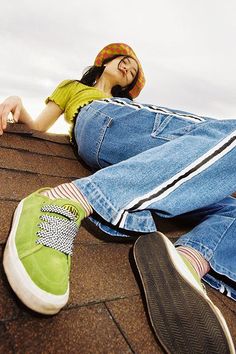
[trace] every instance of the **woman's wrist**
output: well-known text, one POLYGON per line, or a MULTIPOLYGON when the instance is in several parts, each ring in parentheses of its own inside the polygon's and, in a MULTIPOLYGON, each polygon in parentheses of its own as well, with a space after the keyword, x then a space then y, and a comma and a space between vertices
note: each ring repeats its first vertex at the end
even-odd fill
POLYGON ((26 110, 22 104, 22 107, 18 121, 19 123, 23 123, 29 126, 29 128, 34 128, 34 122, 32 118, 26 110))

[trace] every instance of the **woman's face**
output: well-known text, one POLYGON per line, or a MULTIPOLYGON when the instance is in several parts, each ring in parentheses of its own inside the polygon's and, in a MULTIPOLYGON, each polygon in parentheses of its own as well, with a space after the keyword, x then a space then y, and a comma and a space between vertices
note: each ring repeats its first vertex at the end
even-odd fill
POLYGON ((121 87, 125 87, 131 84, 135 78, 138 72, 138 65, 136 61, 132 58, 130 57, 121 56, 114 59, 106 64, 105 63, 105 68, 104 72, 116 85, 120 85, 121 87))

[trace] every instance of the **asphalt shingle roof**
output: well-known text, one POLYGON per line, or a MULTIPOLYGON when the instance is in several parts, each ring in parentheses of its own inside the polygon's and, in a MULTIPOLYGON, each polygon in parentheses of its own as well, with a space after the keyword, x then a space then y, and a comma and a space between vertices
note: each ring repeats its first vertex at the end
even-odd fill
MULTIPOLYGON (((146 308, 132 256, 132 244, 108 242, 102 239, 99 233, 83 225, 80 229, 76 242, 71 273, 71 289, 69 303, 57 316, 42 316, 27 309, 17 298, 10 288, 1 265, 0 274, 0 353, 78 353, 83 354, 94 353, 141 353, 139 354, 164 353, 153 335, 146 312, 146 308)), ((20 200, 32 192, 42 187, 55 185, 89 175, 89 171, 82 163, 78 162, 67 137, 63 136, 37 133, 28 129, 23 124, 10 125, 7 131, 0 139, 0 254, 1 260, 5 243, 9 232, 13 211, 20 200)), ((227 321, 233 337, 236 338, 236 303, 208 287, 208 292, 213 301, 223 313, 227 321)), ((162 231, 173 240, 188 230, 190 226, 181 225, 171 220, 161 224, 162 231)))

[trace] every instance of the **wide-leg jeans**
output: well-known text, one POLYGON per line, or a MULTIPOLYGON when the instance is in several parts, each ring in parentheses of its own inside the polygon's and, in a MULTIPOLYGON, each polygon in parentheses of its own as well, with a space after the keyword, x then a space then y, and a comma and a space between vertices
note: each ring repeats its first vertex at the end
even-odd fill
POLYGON ((95 171, 91 176, 73 181, 86 197, 95 212, 90 219, 106 233, 113 236, 129 237, 129 232, 143 233, 154 232, 157 228, 153 218, 154 214, 164 218, 182 216, 189 220, 197 220, 197 225, 191 231, 179 238, 175 245, 183 245, 191 247, 199 251, 210 264, 212 270, 203 279, 211 285, 236 301, 236 200, 232 195, 236 190, 236 119, 226 119, 222 120, 200 116, 186 112, 131 101, 127 99, 113 98, 93 102, 82 109, 77 118, 74 131, 79 156, 95 171))

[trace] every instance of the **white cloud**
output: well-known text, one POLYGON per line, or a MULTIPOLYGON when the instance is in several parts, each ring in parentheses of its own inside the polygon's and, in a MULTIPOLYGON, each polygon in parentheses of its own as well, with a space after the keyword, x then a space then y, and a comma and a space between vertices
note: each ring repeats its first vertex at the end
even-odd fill
POLYGON ((186 0, 149 0, 138 2, 134 0, 113 2, 107 0, 93 1, 72 0, 65 2, 53 0, 43 0, 36 2, 29 0, 6 0, 1 2, 0 25, 1 57, 0 64, 0 98, 13 94, 20 94, 31 104, 37 100, 43 104, 44 99, 61 80, 68 78, 80 78, 83 68, 92 63, 98 51, 108 43, 120 41, 128 43, 132 46, 143 64, 147 80, 146 86, 138 100, 173 107, 211 116, 228 117, 235 117, 236 85, 235 63, 236 59, 235 39, 236 35, 236 4, 235 0, 200 0, 196 1, 186 0))

